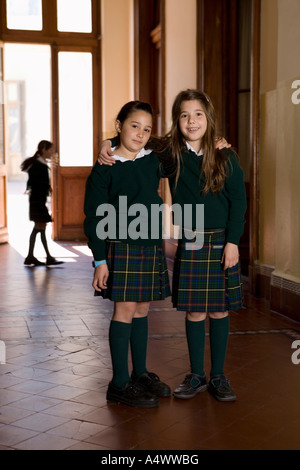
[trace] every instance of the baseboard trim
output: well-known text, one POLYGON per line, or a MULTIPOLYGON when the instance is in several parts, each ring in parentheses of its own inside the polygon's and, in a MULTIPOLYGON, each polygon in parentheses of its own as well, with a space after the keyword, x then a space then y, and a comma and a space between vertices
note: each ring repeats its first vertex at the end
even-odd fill
POLYGON ((256 265, 256 284, 255 292, 258 297, 264 298, 270 302, 270 310, 288 317, 295 321, 300 322, 300 284, 296 282, 281 277, 273 273, 275 267, 263 265, 256 265))

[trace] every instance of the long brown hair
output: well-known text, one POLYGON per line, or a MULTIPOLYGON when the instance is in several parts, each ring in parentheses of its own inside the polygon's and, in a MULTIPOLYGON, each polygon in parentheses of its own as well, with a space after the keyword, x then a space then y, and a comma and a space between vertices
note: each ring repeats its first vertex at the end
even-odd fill
POLYGON ((44 150, 49 150, 53 145, 53 143, 49 141, 45 140, 43 140, 39 142, 37 149, 34 155, 24 160, 21 165, 21 170, 23 171, 27 171, 32 164, 36 161, 39 156, 41 156, 44 150))
POLYGON ((210 191, 216 193, 222 190, 228 170, 227 161, 228 163, 228 156, 226 152, 222 153, 216 150, 215 146, 216 128, 216 119, 214 107, 209 97, 202 91, 190 89, 179 92, 175 99, 172 108, 172 124, 171 129, 164 140, 164 145, 166 149, 168 145, 172 155, 173 164, 176 164, 175 181, 177 186, 182 164, 182 152, 186 150, 186 146, 184 138, 180 130, 179 123, 182 102, 185 101, 197 100, 201 103, 207 119, 207 129, 202 139, 202 143, 201 148, 203 152, 202 171, 204 175, 205 183, 201 193, 206 194, 210 191))

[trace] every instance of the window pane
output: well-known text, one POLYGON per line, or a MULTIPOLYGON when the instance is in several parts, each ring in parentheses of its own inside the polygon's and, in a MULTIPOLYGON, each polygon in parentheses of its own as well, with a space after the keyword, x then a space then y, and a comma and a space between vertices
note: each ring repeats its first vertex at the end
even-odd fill
POLYGON ((91 0, 57 0, 57 25, 58 31, 86 33, 92 32, 92 21, 91 0))
POLYGON ((5 78, 6 134, 7 168, 9 180, 26 179, 26 175, 20 169, 21 162, 29 156, 33 155, 40 140, 51 140, 51 53, 50 46, 46 45, 5 44, 4 64, 5 78))
POLYGON ((59 137, 60 145, 59 154, 61 166, 93 166, 93 107, 92 84, 92 57, 91 53, 67 52, 59 52, 59 137))
POLYGON ((7 25, 8 29, 29 30, 43 30, 42 13, 42 0, 6 0, 7 18, 7 25))

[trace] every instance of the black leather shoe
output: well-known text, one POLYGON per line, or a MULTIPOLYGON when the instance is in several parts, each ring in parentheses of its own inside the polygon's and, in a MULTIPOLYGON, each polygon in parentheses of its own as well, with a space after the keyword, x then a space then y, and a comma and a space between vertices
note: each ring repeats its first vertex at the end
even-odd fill
POLYGON ((186 376, 184 380, 179 386, 179 387, 174 390, 173 395, 175 398, 186 399, 193 398, 197 394, 206 390, 207 390, 207 385, 206 376, 199 376, 201 375, 191 373, 186 376))
POLYGON ((40 261, 36 258, 32 256, 27 256, 25 260, 24 261, 24 265, 31 266, 29 265, 40 266, 45 266, 45 263, 40 261))
POLYGON ((52 265, 56 265, 63 264, 63 261, 59 261, 52 257, 47 257, 46 262, 46 264, 47 266, 52 265))
POLYGON ((211 377, 209 382, 208 389, 208 390, 214 397, 215 398, 220 401, 234 401, 236 400, 236 396, 229 383, 228 379, 223 375, 217 375, 211 377))
POLYGON ((154 373, 150 372, 146 372, 139 377, 135 377, 132 373, 132 379, 134 383, 142 387, 146 391, 158 397, 169 397, 171 394, 171 390, 169 386, 161 381, 159 377, 154 373))
POLYGON ((106 397, 108 401, 116 403, 120 403, 129 406, 143 408, 149 408, 158 406, 158 398, 152 394, 148 393, 141 387, 134 383, 130 382, 123 388, 116 387, 115 385, 110 382, 108 388, 106 397))

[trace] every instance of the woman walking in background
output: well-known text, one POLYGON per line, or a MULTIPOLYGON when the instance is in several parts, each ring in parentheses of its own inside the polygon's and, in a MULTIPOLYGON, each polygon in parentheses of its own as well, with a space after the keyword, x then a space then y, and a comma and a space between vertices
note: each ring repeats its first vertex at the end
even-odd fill
POLYGON ((49 174, 49 169, 47 163, 54 156, 54 145, 49 141, 43 140, 39 142, 37 150, 33 156, 25 160, 21 166, 21 170, 28 173, 28 179, 26 188, 29 195, 29 219, 34 222, 34 227, 31 233, 29 241, 29 252, 23 264, 30 266, 31 265, 37 266, 44 265, 54 265, 61 264, 63 261, 57 261, 49 252, 46 236, 46 223, 53 221, 49 213, 46 204, 48 195, 51 194, 51 190, 49 174), (37 233, 41 233, 41 241, 46 253, 46 263, 39 261, 34 255, 34 250, 37 233))

